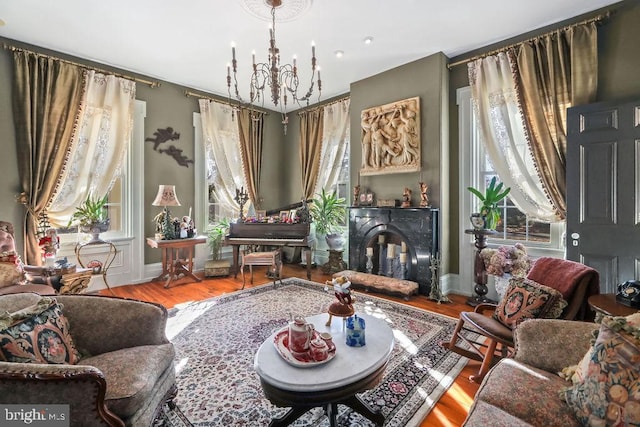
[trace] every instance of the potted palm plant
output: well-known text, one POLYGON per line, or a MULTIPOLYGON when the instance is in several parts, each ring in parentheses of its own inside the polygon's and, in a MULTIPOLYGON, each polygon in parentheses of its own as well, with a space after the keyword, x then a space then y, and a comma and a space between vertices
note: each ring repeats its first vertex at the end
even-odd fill
POLYGON ((344 242, 342 234, 342 224, 344 223, 346 215, 346 210, 344 206, 345 199, 338 197, 336 191, 328 193, 322 188, 322 192, 314 198, 309 210, 311 215, 312 220, 315 225, 316 233, 320 235, 324 235, 328 246, 333 250, 341 250, 344 242))
MULTIPOLYGON (((480 191, 472 187, 468 187, 468 190, 473 194, 478 197, 481 203, 479 216, 484 220, 484 228, 492 230, 497 226, 500 220, 500 210, 497 204, 501 201, 510 193, 510 187, 503 188, 504 186, 502 182, 498 183, 496 177, 494 176, 485 190, 484 194, 480 191)), ((476 224, 473 220, 473 214, 472 216, 472 222, 476 227, 476 224)))
POLYGON ((227 276, 229 274, 230 264, 228 260, 221 260, 221 252, 225 235, 229 232, 229 219, 223 218, 211 226, 208 231, 208 242, 212 255, 212 260, 205 263, 205 277, 227 276))
POLYGON ((81 232, 92 234, 92 240, 99 240, 99 233, 108 231, 109 225, 109 221, 107 207, 108 196, 106 194, 104 197, 95 199, 90 195, 76 208, 69 221, 68 226, 77 225, 81 232))

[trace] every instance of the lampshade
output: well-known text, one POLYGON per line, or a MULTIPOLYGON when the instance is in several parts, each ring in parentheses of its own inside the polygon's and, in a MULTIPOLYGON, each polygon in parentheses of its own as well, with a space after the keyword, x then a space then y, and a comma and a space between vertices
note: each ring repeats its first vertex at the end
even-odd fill
POLYGON ((152 204, 154 206, 181 206, 181 205, 177 198, 174 185, 159 185, 158 192, 155 199, 152 204))

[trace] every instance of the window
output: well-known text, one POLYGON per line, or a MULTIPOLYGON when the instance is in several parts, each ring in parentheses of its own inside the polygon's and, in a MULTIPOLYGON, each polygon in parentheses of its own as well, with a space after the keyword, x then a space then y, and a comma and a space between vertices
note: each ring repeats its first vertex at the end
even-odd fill
MULTIPOLYGON (((485 152, 478 129, 475 124, 474 114, 471 101, 471 90, 467 87, 458 90, 460 142, 460 177, 461 187, 460 220, 464 228, 470 228, 469 218, 472 212, 478 212, 478 199, 465 189, 471 185, 483 191, 496 174, 485 152)), ((544 253, 550 256, 562 256, 563 244, 564 223, 555 223, 551 224, 534 220, 517 208, 508 197, 501 202, 501 221, 496 230, 498 234, 489 237, 488 242, 490 246, 495 246, 520 242, 540 255, 544 253)))
POLYGON ((208 210, 208 221, 207 225, 211 225, 219 221, 224 218, 230 219, 236 217, 240 214, 237 209, 219 201, 216 194, 215 189, 215 184, 208 184, 208 197, 207 202, 208 210))

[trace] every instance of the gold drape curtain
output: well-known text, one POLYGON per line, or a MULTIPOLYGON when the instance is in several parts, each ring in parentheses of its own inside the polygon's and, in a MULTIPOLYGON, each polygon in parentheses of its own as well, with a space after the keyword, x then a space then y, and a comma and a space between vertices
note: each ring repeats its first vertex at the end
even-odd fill
POLYGON ((238 113, 238 125, 242 164, 247 185, 247 190, 249 198, 257 209, 261 209, 260 188, 260 180, 263 146, 263 133, 264 113, 242 108, 238 113))
POLYGON ((595 21, 554 32, 519 46, 516 59, 521 86, 522 104, 524 116, 531 140, 532 153, 545 188, 556 210, 561 218, 566 218, 566 113, 568 107, 591 102, 595 99, 598 79, 597 30, 595 21))
POLYGON ((17 154, 21 189, 27 210, 24 228, 24 257, 27 264, 41 264, 41 256, 36 236, 38 216, 45 211, 56 192, 59 178, 62 174, 66 163, 73 135, 76 130, 76 117, 78 113, 84 87, 83 70, 76 66, 38 55, 32 52, 14 51, 14 66, 13 107, 17 154))
POLYGON ((322 135, 324 111, 322 107, 300 113, 300 159, 302 179, 302 188, 304 200, 307 200, 313 197, 313 192, 319 175, 320 159, 322 144, 322 135))

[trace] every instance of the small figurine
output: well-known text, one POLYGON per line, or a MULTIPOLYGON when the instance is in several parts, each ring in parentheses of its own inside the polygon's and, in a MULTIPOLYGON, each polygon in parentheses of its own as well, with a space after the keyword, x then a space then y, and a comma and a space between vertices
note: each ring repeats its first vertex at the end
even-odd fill
POLYGON ((359 205, 360 185, 356 185, 353 190, 353 206, 359 206, 359 205))
POLYGON ((420 182, 419 185, 420 185, 421 199, 420 203, 420 207, 428 207, 429 205, 429 200, 427 195, 428 187, 425 182, 420 182))
POLYGON ((411 206, 411 198, 412 192, 409 188, 405 188, 403 194, 403 201, 401 205, 402 208, 406 208, 411 206))

